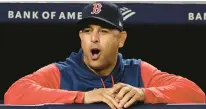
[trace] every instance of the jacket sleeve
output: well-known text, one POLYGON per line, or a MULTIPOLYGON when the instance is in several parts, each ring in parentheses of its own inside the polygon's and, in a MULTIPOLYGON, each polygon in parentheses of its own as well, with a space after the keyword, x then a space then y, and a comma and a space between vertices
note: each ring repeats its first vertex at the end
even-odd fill
POLYGON ((18 80, 13 84, 10 87, 7 91, 4 96, 4 104, 33 104, 52 103, 81 103, 83 102, 84 92, 76 91, 69 91, 60 89, 60 72, 56 65, 57 64, 50 64, 40 69, 33 73, 21 78, 18 80))
POLYGON ((144 90, 145 96, 145 103, 153 103, 151 104, 158 103, 205 103, 205 94, 201 89, 200 87, 199 87, 193 82, 187 79, 180 76, 174 75, 175 74, 170 74, 166 72, 162 72, 150 64, 143 61, 141 63, 141 73, 144 85, 143 92, 144 90))

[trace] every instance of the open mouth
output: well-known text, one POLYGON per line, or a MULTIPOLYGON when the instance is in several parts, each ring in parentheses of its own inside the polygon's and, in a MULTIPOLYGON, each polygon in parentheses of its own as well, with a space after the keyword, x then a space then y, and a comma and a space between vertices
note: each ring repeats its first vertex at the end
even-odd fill
POLYGON ((91 50, 91 52, 94 56, 94 54, 99 54, 100 50, 96 48, 95 48, 91 50))
POLYGON ((93 48, 92 50, 91 48, 92 60, 95 60, 99 58, 99 56, 100 50, 96 48, 93 48))

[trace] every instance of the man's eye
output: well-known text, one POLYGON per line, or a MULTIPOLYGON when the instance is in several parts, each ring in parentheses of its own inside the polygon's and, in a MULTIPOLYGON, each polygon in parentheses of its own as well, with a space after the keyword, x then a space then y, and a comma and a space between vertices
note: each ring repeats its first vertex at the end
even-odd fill
POLYGON ((91 32, 91 29, 84 29, 83 32, 91 32))
POLYGON ((110 31, 103 29, 100 31, 103 33, 108 33, 110 31))

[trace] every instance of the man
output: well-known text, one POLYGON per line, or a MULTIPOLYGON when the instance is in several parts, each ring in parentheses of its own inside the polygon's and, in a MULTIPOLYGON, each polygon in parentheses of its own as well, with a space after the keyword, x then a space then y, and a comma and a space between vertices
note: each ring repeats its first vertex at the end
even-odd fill
POLYGON ((114 4, 106 2, 96 2, 88 5, 83 10, 83 19, 78 22, 77 25, 79 29, 79 36, 81 40, 81 48, 78 53, 72 53, 65 61, 61 62, 53 63, 42 68, 33 73, 21 78, 12 85, 5 94, 4 99, 5 104, 29 104, 52 103, 84 103, 86 104, 99 102, 103 102, 109 105, 112 109, 119 108, 126 108, 137 102, 152 103, 205 103, 205 94, 195 83, 185 78, 164 72, 162 72, 148 63, 139 59, 123 59, 122 55, 118 52, 119 48, 123 47, 127 37, 127 33, 123 29, 123 19, 119 8, 114 4))

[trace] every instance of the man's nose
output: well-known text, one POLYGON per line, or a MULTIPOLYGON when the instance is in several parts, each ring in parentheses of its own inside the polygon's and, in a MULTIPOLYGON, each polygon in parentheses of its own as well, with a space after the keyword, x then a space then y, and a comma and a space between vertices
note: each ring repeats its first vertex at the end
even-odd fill
POLYGON ((99 35, 98 31, 93 31, 91 38, 91 42, 95 43, 99 42, 99 35))

